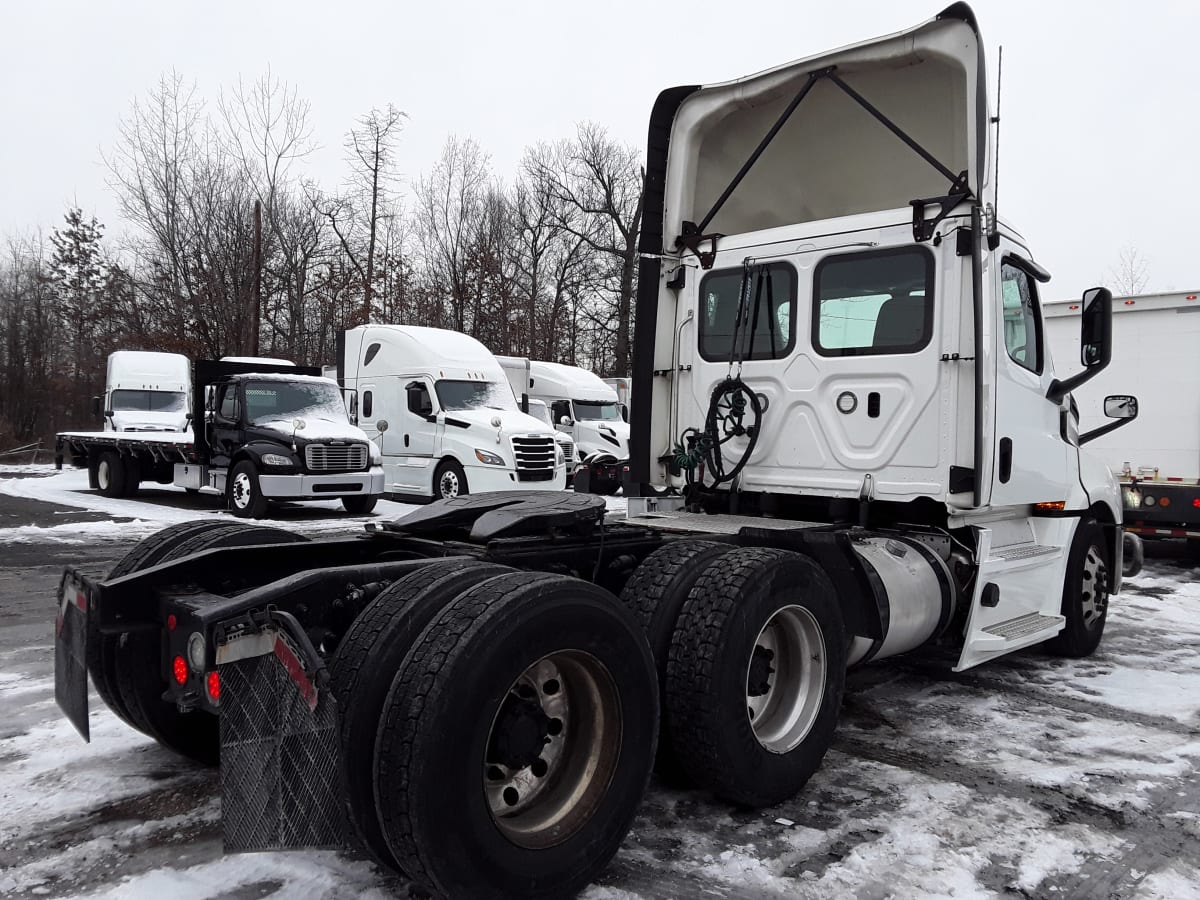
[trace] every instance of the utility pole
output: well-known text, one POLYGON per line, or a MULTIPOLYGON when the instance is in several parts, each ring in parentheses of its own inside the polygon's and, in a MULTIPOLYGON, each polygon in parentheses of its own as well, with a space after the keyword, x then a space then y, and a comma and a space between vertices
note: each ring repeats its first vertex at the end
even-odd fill
POLYGON ((254 205, 254 249, 253 256, 254 278, 254 297, 251 336, 251 356, 260 356, 261 287, 262 283, 262 237, 261 214, 261 201, 256 199, 254 205))

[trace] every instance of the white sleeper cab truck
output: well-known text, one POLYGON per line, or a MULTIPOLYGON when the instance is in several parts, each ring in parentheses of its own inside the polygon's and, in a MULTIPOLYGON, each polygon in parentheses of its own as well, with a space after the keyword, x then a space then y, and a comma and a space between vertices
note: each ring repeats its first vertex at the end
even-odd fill
MULTIPOLYGON (((1107 465, 1123 486, 1126 532, 1148 539, 1180 538, 1200 542, 1200 290, 1119 297, 1114 302, 1113 330, 1114 350, 1112 364, 1102 375, 1075 394, 1081 426, 1091 428, 1096 436, 1089 446, 1107 465), (1138 421, 1132 428, 1114 432, 1097 426, 1106 419, 1105 404, 1140 404, 1138 421), (1109 394, 1126 390, 1137 395, 1138 400, 1127 397, 1110 398, 1109 394)), ((1046 333, 1056 357, 1075 358, 1079 353, 1079 323, 1082 310, 1077 300, 1046 305, 1046 333)), ((1127 541, 1126 554, 1141 552, 1134 542, 1127 541)))
POLYGON ((623 416, 616 391, 593 373, 580 367, 514 357, 498 357, 517 396, 541 400, 547 404, 555 427, 573 437, 580 466, 576 473, 574 489, 612 495, 620 488, 623 464, 628 458, 629 427, 623 416))
POLYGON ((186 432, 191 418, 191 366, 188 358, 180 354, 145 351, 116 351, 108 356, 105 395, 93 399, 93 413, 103 420, 103 430, 114 432, 186 432))
POLYGON ((356 404, 357 422, 382 452, 387 493, 399 499, 425 498, 446 499, 478 492, 524 490, 561 490, 565 487, 567 466, 553 429, 519 410, 501 366, 483 344, 468 336, 452 331, 415 326, 365 325, 346 331, 339 339, 339 382, 356 404))
MULTIPOLYGON (((914 29, 720 84, 662 92, 650 120, 635 340, 628 515, 606 517, 604 498, 573 492, 501 492, 442 500, 360 534, 309 540, 284 530, 234 534, 215 522, 178 525, 146 540, 103 581, 71 568, 63 576, 56 676, 58 702, 86 737, 89 675, 110 707, 175 751, 219 765, 227 850, 336 845, 347 838, 439 897, 570 897, 594 880, 625 839, 652 767, 742 807, 771 807, 803 791, 835 738, 847 668, 936 645, 959 671, 1038 643, 1054 654, 1083 657, 1097 649, 1120 578, 1122 509, 1118 487, 1103 463, 1082 452, 1069 395, 1110 361, 1111 294, 1088 289, 1080 303, 1081 356, 1053 364, 1043 342, 1041 287, 1049 277, 1018 232, 997 219, 982 42, 971 9, 959 3, 914 29), (304 806, 288 817, 271 813, 285 802, 304 806)), ((353 346, 359 402, 379 388, 364 357, 387 331, 362 328, 353 346)), ((442 345, 421 340, 454 382, 473 383, 442 345)))
MULTIPOLYGON (((569 433, 555 429, 555 439, 562 451, 567 469, 568 485, 572 476, 572 472, 576 458, 576 454, 574 441, 569 433)), ((543 401, 535 399, 527 399, 525 403, 527 407, 523 410, 548 427, 554 428, 548 405, 543 401)))

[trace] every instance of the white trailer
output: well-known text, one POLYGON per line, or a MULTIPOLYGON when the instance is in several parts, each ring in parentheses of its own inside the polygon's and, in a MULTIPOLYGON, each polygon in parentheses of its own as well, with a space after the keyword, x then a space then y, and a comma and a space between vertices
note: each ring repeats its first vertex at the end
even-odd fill
MULTIPOLYGON (((1137 395, 1138 421, 1130 428, 1100 434, 1087 445, 1122 482, 1127 530, 1147 538, 1200 538, 1200 291, 1192 290, 1115 298, 1113 321, 1113 358, 1111 366, 1091 383, 1072 394, 1078 405, 1081 430, 1095 429, 1104 420, 1105 395, 1127 393, 1137 395)), ((1074 301, 1060 301, 1046 305, 1046 332, 1056 360, 1067 363, 1080 357, 1079 332, 1080 305, 1074 301)))
POLYGON ((519 410, 504 371, 488 349, 474 338, 452 331, 414 326, 364 324, 339 336, 338 381, 350 397, 356 421, 382 451, 387 493, 401 499, 458 497, 472 492, 565 489, 567 465, 553 429, 519 410))
POLYGON ((173 353, 122 350, 114 352, 108 356, 105 395, 93 399, 93 413, 103 419, 103 431, 126 432, 187 432, 191 416, 191 365, 186 356, 173 353))

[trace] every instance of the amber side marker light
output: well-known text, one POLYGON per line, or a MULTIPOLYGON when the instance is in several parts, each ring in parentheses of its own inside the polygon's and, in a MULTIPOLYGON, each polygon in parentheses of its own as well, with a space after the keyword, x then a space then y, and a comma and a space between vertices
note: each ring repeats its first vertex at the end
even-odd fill
POLYGON ((1065 501, 1051 501, 1047 502, 1041 502, 1034 504, 1035 510, 1042 511, 1060 511, 1066 508, 1065 501))

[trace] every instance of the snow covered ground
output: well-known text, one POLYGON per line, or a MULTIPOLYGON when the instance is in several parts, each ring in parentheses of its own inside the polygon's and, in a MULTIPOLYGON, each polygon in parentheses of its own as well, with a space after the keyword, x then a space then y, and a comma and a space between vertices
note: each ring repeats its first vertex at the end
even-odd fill
MULTIPOLYGON (((1200 568, 1154 559, 1112 604, 1105 640, 1093 658, 1067 662, 1032 649, 958 675, 949 672, 950 659, 937 653, 888 661, 851 674, 838 737, 818 774, 796 798, 769 811, 738 810, 699 793, 652 786, 624 846, 586 900, 653 898, 982 898, 987 897, 1200 898, 1200 568)), ((34 623, 41 607, 8 625, 16 587, 38 575, 48 584, 56 570, 45 566, 0 576, 0 896, 116 898, 379 898, 408 895, 405 881, 330 851, 221 856, 217 776, 184 762, 120 722, 92 695, 92 743, 85 746, 54 706, 50 617, 34 623)), ((35 532, 0 528, 0 543, 58 547, 65 541, 124 543, 175 520, 218 514, 172 497, 144 502, 105 499, 89 492, 75 471, 47 477, 6 478, 0 469, 0 494, 95 510, 112 518, 76 539, 77 524, 35 532)), ((359 523, 331 503, 323 509, 286 511, 285 526, 316 531, 359 523)), ((380 515, 399 515, 404 506, 380 503, 380 515)), ((104 552, 67 544, 59 553, 104 552)))

